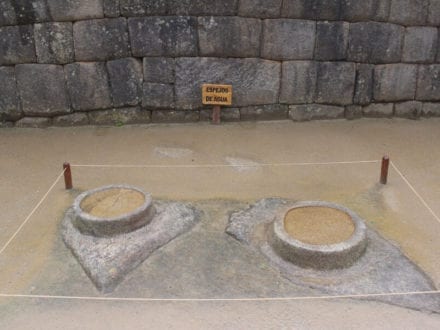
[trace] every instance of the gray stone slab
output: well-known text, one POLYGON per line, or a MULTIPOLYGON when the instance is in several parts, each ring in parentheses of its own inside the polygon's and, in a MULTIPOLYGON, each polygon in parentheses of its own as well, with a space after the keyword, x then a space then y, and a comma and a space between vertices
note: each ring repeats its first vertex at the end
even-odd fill
POLYGON ((431 65, 421 65, 419 68, 418 78, 417 85, 417 92, 416 99, 426 101, 440 101, 440 64, 435 64, 431 65))
POLYGON ((348 43, 349 23, 345 22, 318 22, 317 24, 315 49, 314 58, 317 60, 325 61, 336 60, 342 60, 346 58, 346 55, 348 43))
POLYGON ((347 58, 350 61, 366 63, 387 63, 400 62, 401 58, 401 51, 404 31, 405 31, 404 27, 394 24, 374 22, 361 22, 359 23, 354 23, 350 25, 349 40, 349 44, 347 58))
POLYGON ((25 115, 30 116, 43 116, 48 117, 60 114, 70 113, 70 104, 66 88, 64 72, 63 66, 59 65, 41 64, 21 64, 16 66, 17 85, 20 97, 22 110, 25 115))
POLYGON ((252 18, 232 17, 198 17, 198 32, 200 56, 235 57, 258 57, 260 52, 261 26, 261 20, 252 18))
POLYGON ((53 120, 52 124, 55 126, 67 127, 74 126, 82 126, 87 125, 89 124, 89 120, 87 114, 87 113, 82 112, 78 112, 76 113, 54 117, 53 120))
POLYGON ((394 111, 394 116, 399 117, 411 119, 417 119, 420 117, 422 110, 423 104, 422 102, 414 101, 406 101, 408 102, 397 103, 395 104, 394 111))
POLYGON ((439 36, 438 33, 438 29, 433 27, 408 27, 405 32, 404 47, 403 46, 402 60, 403 62, 424 63, 430 63, 434 62, 437 50, 437 44, 439 36))
POLYGON ((179 123, 198 122, 200 119, 200 115, 199 111, 190 110, 152 110, 152 123, 179 123))
POLYGON ((104 17, 103 2, 102 0, 46 0, 48 4, 51 16, 54 21, 73 21, 104 17))
POLYGON ((387 21, 389 15, 391 0, 361 0, 363 1, 355 0, 341 0, 341 19, 352 22, 373 20, 376 21, 387 21))
POLYGON ((233 106, 238 107, 251 105, 272 104, 278 103, 278 95, 280 87, 280 81, 281 65, 277 62, 258 59, 230 59, 208 58, 180 58, 176 60, 176 107, 180 109, 200 109, 202 104, 201 89, 203 83, 212 83, 231 84, 233 87, 233 106))
POLYGON ((354 63, 340 62, 321 62, 318 64, 316 96, 315 100, 319 103, 342 105, 347 105, 353 103, 353 98, 355 83, 356 66, 354 63))
POLYGON ((142 106, 146 108, 150 108, 169 109, 173 109, 175 104, 174 99, 174 85, 168 84, 148 83, 144 83, 143 86, 142 102, 142 106))
POLYGON ((9 25, 13 25, 17 24, 16 15, 13 4, 9 1, 0 1, 0 26, 9 25))
POLYGON ((393 116, 394 108, 394 104, 392 103, 373 103, 371 104, 363 107, 362 112, 363 116, 368 117, 379 118, 384 117, 389 118, 393 116))
POLYGON ((263 41, 261 55, 263 58, 277 60, 293 60, 312 59, 315 45, 316 25, 314 21, 283 19, 270 19, 264 20, 263 27, 263 41))
POLYGON ((151 111, 143 110, 139 107, 129 107, 127 108, 121 108, 104 110, 92 111, 88 112, 88 117, 90 124, 95 125, 105 125, 120 126, 134 124, 143 124, 151 122, 151 111))
POLYGON ((335 119, 339 119, 344 117, 345 108, 340 106, 336 106, 319 104, 309 104, 305 105, 293 105, 289 106, 289 117, 294 121, 301 121, 320 120, 335 119))
POLYGON ((45 128, 50 126, 52 122, 51 118, 41 117, 25 117, 15 122, 15 127, 24 128, 45 128))
POLYGON ((373 88, 374 84, 373 80, 374 76, 374 65, 366 64, 356 64, 356 78, 355 91, 353 99, 353 103, 363 105, 369 104, 373 98, 373 88))
POLYGON ((340 20, 340 0, 284 0, 281 12, 283 16, 291 18, 303 18, 307 19, 330 20, 340 20))
POLYGON ((424 104, 423 102, 422 115, 422 116, 427 117, 440 117, 440 102, 436 103, 432 103, 426 102, 424 104))
POLYGON ((18 96, 15 72, 15 67, 0 67, 0 121, 12 120, 16 120, 21 117, 21 113, 18 96))
POLYGON ((52 23, 42 23, 34 25, 35 42, 37 59, 38 63, 55 64, 66 64, 74 61, 74 47, 72 23, 68 22, 58 22, 52 23))
POLYGON ((105 60, 125 57, 129 56, 128 43, 128 36, 126 20, 125 18, 116 18, 112 19, 107 19, 91 20, 76 22, 73 26, 73 33, 75 45, 75 59, 78 61, 101 61, 105 60))
POLYGON ((280 15, 282 0, 239 0, 238 15, 241 16, 247 17, 266 18, 275 18, 280 17, 280 15))
POLYGON ((145 57, 143 60, 143 73, 145 82, 160 83, 174 83, 175 79, 175 58, 151 57, 152 58, 145 57))
POLYGON ((317 71, 317 62, 311 61, 285 61, 282 65, 282 77, 281 82, 280 103, 295 104, 311 103, 315 100, 317 71))
POLYGON ((0 4, 0 25, 11 25, 20 24, 18 25, 31 24, 37 22, 42 22, 50 20, 51 18, 48 7, 46 1, 38 0, 3 0, 0 4))
POLYGON ((119 0, 120 4, 120 10, 122 15, 127 17, 136 16, 157 16, 157 15, 161 16, 165 15, 169 12, 169 8, 170 0, 119 0))
POLYGON ((131 47, 133 55, 137 57, 156 56, 167 56, 171 57, 184 56, 196 56, 198 51, 197 48, 197 18, 182 17, 155 17, 133 18, 128 19, 128 23, 130 35, 131 47))
POLYGON ((407 26, 414 25, 422 25, 426 23, 428 17, 429 5, 429 0, 392 0, 391 3, 389 21, 399 24, 407 26))
POLYGON ((388 102, 395 101, 414 100, 416 89, 417 69, 417 65, 407 64, 390 64, 388 65, 379 65, 375 67, 374 74, 374 100, 379 102, 384 101, 388 102))
POLYGON ((209 15, 214 16, 229 16, 236 15, 239 0, 205 1, 207 0, 169 0, 169 13, 179 15, 207 16, 209 15))
POLYGON ((104 63, 92 63, 75 63, 66 65, 65 68, 67 81, 67 85, 72 105, 75 110, 85 110, 104 109, 112 107, 110 84, 107 72, 104 63))
POLYGON ((252 106, 244 107, 240 108, 240 118, 242 121, 267 120, 282 120, 288 118, 288 105, 274 104, 272 105, 268 105, 252 106))
POLYGON ((0 65, 5 65, 36 62, 36 57, 33 27, 30 25, 22 25, 20 26, 10 26, 0 27, 0 65))
POLYGON ((362 106, 360 105, 349 105, 345 107, 345 118, 349 120, 359 119, 362 118, 362 106))
POLYGON ((438 26, 440 26, 440 1, 436 0, 430 0, 429 6, 427 23, 431 25, 438 26))
POLYGON ((120 0, 103 0, 103 6, 104 16, 112 18, 113 17, 119 17, 121 13, 120 10, 120 0))
POLYGON ((133 58, 126 58, 124 59, 119 59, 107 62, 107 68, 109 76, 113 101, 113 106, 118 107, 129 105, 138 105, 142 99, 142 91, 143 73, 142 64, 140 60, 133 58))

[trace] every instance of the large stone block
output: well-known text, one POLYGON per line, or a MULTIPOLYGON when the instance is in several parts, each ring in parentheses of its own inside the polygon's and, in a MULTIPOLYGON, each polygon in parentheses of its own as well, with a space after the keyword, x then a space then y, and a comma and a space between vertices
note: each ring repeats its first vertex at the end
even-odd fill
POLYGON ((391 0, 341 0, 341 19, 352 22, 361 21, 367 21, 371 20, 378 21, 385 21, 388 19, 389 15, 391 0))
POLYGON ((355 84, 355 79, 356 67, 354 63, 338 62, 320 62, 318 65, 316 99, 315 99, 317 103, 345 105, 351 104, 353 101, 353 96, 355 84))
POLYGON ((19 105, 19 101, 17 93, 15 71, 14 67, 0 67, 0 121, 11 120, 16 120, 21 117, 21 113, 19 105))
POLYGON ((349 44, 347 57, 348 61, 374 63, 387 63, 400 62, 401 57, 402 39, 404 32, 404 27, 393 24, 373 22, 362 22, 358 23, 354 23, 350 25, 349 40, 349 44))
POLYGON ((233 85, 233 106, 242 106, 268 104, 273 104, 278 103, 278 96, 280 85, 280 63, 271 61, 256 59, 229 59, 207 58, 180 58, 176 60, 176 106, 181 109, 193 109, 200 108, 202 100, 201 93, 202 84, 207 83, 221 83, 233 85))
POLYGON ((174 85, 167 84, 149 83, 143 83, 143 89, 142 106, 146 108, 174 109, 174 85))
POLYGON ((258 57, 260 50, 261 22, 260 19, 235 17, 200 17, 198 20, 199 24, 198 29, 200 56, 235 57, 258 57))
POLYGON ((205 1, 207 0, 169 0, 169 13, 179 15, 206 16, 210 15, 213 16, 227 16, 236 15, 239 0, 205 1))
POLYGON ((25 117, 15 122, 15 127, 24 128, 45 128, 50 126, 52 122, 51 118, 43 117, 25 117))
POLYGON ((47 5, 46 1, 38 0, 2 0, 0 3, 0 25, 12 25, 17 24, 21 25, 26 24, 31 24, 37 22, 41 22, 50 20, 50 16, 49 9, 47 5))
POLYGON ((103 4, 103 0, 44 0, 47 1, 52 18, 55 21, 74 21, 95 18, 100 18, 104 17, 103 4))
POLYGON ((73 28, 73 33, 75 45, 75 57, 77 61, 88 61, 112 59, 125 57, 129 56, 128 45, 128 36, 126 22, 126 18, 116 18, 114 19, 105 19, 82 21, 74 23, 73 28))
POLYGON ((317 25, 316 38, 315 53, 314 58, 317 60, 327 61, 334 60, 342 60, 346 58, 346 54, 348 43, 349 23, 343 22, 318 22, 317 25))
POLYGON ((142 124, 151 122, 151 115, 150 111, 143 110, 139 107, 131 107, 127 108, 123 108, 104 110, 94 111, 88 112, 88 117, 91 125, 111 125, 118 126, 134 124, 142 124))
POLYGON ((283 16, 291 18, 303 18, 307 19, 330 20, 340 20, 340 0, 284 0, 281 12, 283 16))
POLYGON ((428 24, 436 26, 440 26, 440 1, 438 0, 430 0, 430 2, 428 14, 428 24))
POLYGON ((67 80, 67 84, 73 108, 76 110, 89 110, 110 108, 112 104, 109 78, 108 77, 104 63, 73 63, 65 66, 67 80))
POLYGON ((64 73, 63 67, 59 65, 37 64, 22 64, 16 66, 17 84, 22 106, 23 114, 31 116, 42 116, 49 117, 54 115, 68 113, 70 109, 69 101, 65 86, 64 73))
POLYGON ((122 15, 127 17, 136 16, 157 16, 157 15, 161 16, 166 15, 169 11, 170 0, 119 0, 120 4, 120 10, 122 15))
POLYGON ((344 117, 345 107, 327 105, 317 104, 309 104, 307 105, 293 105, 289 106, 289 117, 294 121, 308 121, 312 120, 333 119, 338 119, 344 117))
POLYGON ((238 15, 241 16, 248 17, 265 18, 275 18, 280 17, 280 12, 281 8, 282 0, 239 0, 238 15))
POLYGON ((422 114, 422 116, 429 117, 433 116, 434 117, 440 117, 440 102, 436 103, 423 103, 422 114))
POLYGON ((120 0, 103 0, 103 6, 104 16, 107 17, 119 17, 121 13, 120 12, 120 0))
POLYGON ((247 120, 280 120, 288 118, 288 105, 275 104, 271 105, 252 106, 244 107, 240 108, 240 119, 244 121, 247 120))
POLYGON ((402 61, 407 62, 421 63, 428 62, 434 62, 437 50, 438 34, 438 29, 433 27, 410 27, 406 29, 405 35, 403 52, 402 57, 402 61))
POLYGON ((60 22, 58 23, 45 23, 35 24, 34 29, 37 59, 39 63, 47 63, 66 64, 74 61, 74 45, 72 27, 72 23, 68 22, 60 22))
POLYGON ((13 25, 17 24, 16 16, 13 4, 13 2, 9 1, 0 1, 0 26, 9 25, 13 25))
POLYGON ((389 20, 391 22, 407 26, 412 25, 422 25, 426 23, 428 17, 429 5, 429 0, 391 0, 391 4, 389 20))
POLYGON ((317 67, 317 62, 311 61, 285 61, 282 65, 282 77, 281 84, 280 103, 295 104, 311 103, 314 102, 316 89, 317 67))
POLYGON ((417 71, 417 65, 405 64, 392 64, 388 65, 380 65, 375 67, 374 76, 374 99, 377 101, 396 101, 411 100, 415 98, 417 71))
POLYGON ((263 26, 264 34, 261 54, 263 58, 278 60, 291 60, 312 59, 315 45, 316 23, 312 21, 296 20, 286 19, 276 19, 272 20, 265 20, 263 26))
POLYGON ((174 83, 175 79, 175 62, 174 58, 153 57, 149 58, 147 57, 143 59, 143 69, 144 79, 146 82, 159 83, 174 83))
POLYGON ((65 127, 74 126, 82 126, 87 125, 89 124, 89 120, 87 114, 88 113, 81 112, 77 112, 71 114, 59 116, 54 117, 53 120, 52 124, 55 126, 67 126, 65 127))
POLYGON ((366 64, 357 64, 356 69, 356 78, 355 91, 353 101, 353 103, 357 104, 364 105, 371 103, 373 96, 373 89, 374 65, 366 64))
POLYGON ((126 58, 124 59, 120 59, 107 62, 107 70, 108 70, 111 87, 113 100, 113 104, 115 107, 119 107, 127 105, 136 105, 140 103, 142 98, 142 83, 143 79, 142 64, 139 60, 132 58, 126 58))
POLYGON ((138 57, 149 56, 168 56, 172 57, 183 56, 193 56, 197 55, 197 19, 188 17, 145 17, 143 18, 130 18, 128 21, 131 43, 131 47, 133 55, 138 57))
POLYGON ((4 65, 36 62, 36 58, 33 28, 30 24, 23 26, 8 26, 0 28, 0 65, 4 65))
POLYGON ((411 119, 416 119, 420 117, 422 110, 423 104, 422 102, 414 101, 406 101, 408 102, 404 102, 395 104, 394 111, 394 116, 399 117, 411 119))
POLYGON ((419 67, 418 79, 417 86, 417 100, 430 101, 440 101, 440 64, 435 64, 433 65, 423 65, 419 67))
POLYGON ((362 111, 363 116, 368 117, 378 118, 383 117, 389 118, 393 116, 394 108, 394 104, 392 103, 373 103, 363 107, 362 111))

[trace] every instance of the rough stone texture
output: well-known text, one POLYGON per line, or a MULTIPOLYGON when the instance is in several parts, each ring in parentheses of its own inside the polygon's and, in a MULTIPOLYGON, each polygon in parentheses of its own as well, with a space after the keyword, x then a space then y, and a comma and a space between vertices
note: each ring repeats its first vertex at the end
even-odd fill
POLYGON ((36 116, 44 116, 49 117, 54 115, 67 113, 70 112, 70 106, 65 84, 63 67, 59 65, 41 64, 22 64, 16 66, 17 85, 21 101, 22 110, 25 115, 36 116))
POLYGON ((362 112, 363 116, 368 117, 372 117, 376 118, 381 117, 385 117, 389 118, 393 116, 393 112, 394 106, 392 103, 373 103, 364 107, 363 106, 362 112))
POLYGON ((138 57, 147 56, 168 56, 172 57, 181 56, 193 56, 197 55, 197 33, 196 28, 198 19, 189 17, 145 17, 143 18, 130 18, 128 21, 131 43, 131 47, 133 55, 138 57))
POLYGON ((170 109, 174 108, 174 86, 169 84, 147 83, 143 83, 143 89, 142 106, 148 108, 161 108, 170 109))
POLYGON ((175 62, 174 58, 161 58, 154 57, 150 58, 143 58, 143 72, 145 82, 160 83, 174 83, 175 79, 175 62))
POLYGON ((266 104, 274 104, 278 102, 278 96, 280 84, 280 64, 276 62, 257 59, 229 59, 207 58, 181 58, 176 60, 176 106, 181 109, 195 109, 200 108, 201 102, 201 85, 204 83, 221 83, 233 85, 233 105, 238 107, 242 106, 266 104))
POLYGON ((200 56, 236 57, 258 57, 260 52, 261 22, 259 19, 234 17, 200 17, 198 20, 198 31, 200 56))
POLYGON ((119 0, 120 4, 120 11, 123 16, 144 16, 153 15, 151 16, 160 15, 166 15, 168 11, 169 5, 170 0, 119 0))
POLYGON ((355 91, 353 101, 353 103, 363 105, 369 104, 372 100, 373 96, 373 89, 374 65, 364 64, 357 64, 356 69, 356 78, 355 91))
POLYGON ((423 25, 427 21, 429 6, 429 0, 392 0, 391 4, 389 20, 391 22, 408 26, 409 25, 423 25))
POLYGON ((344 107, 318 104, 309 104, 307 105, 293 105, 289 106, 289 117, 294 121, 308 121, 313 120, 332 119, 336 119, 343 118, 345 110, 344 107))
POLYGON ((415 98, 417 71, 417 65, 405 64, 392 64, 388 65, 380 65, 375 67, 374 74, 374 101, 384 101, 386 102, 395 101, 411 100, 415 98))
POLYGON ((199 111, 171 110, 153 110, 152 113, 152 123, 176 123, 197 122, 200 120, 200 115, 199 111))
POLYGON ((19 105, 19 101, 17 93, 15 71, 14 67, 0 67, 0 121, 11 120, 18 120, 21 116, 21 111, 19 105))
POLYGON ((350 22, 375 20, 376 21, 385 21, 388 19, 389 15, 391 0, 361 0, 363 1, 355 0, 341 0, 341 18, 350 22))
POLYGON ((391 63, 400 61, 401 57, 402 40, 405 28, 394 24, 373 22, 361 22, 359 23, 354 23, 350 25, 349 40, 349 44, 347 58, 349 61, 369 63, 391 63))
POLYGON ((191 229, 197 222, 199 217, 196 210, 187 204, 172 202, 155 202, 156 214, 149 224, 135 231, 111 237, 96 237, 82 234, 71 224, 74 216, 71 208, 67 211, 62 223, 62 233, 63 239, 96 287, 103 292, 112 292, 127 274, 138 266, 155 251, 165 245, 178 236, 191 229))
POLYGON ((316 23, 312 21, 296 20, 282 19, 275 19, 271 20, 265 20, 263 24, 263 42, 261 52, 261 56, 264 58, 278 60, 291 60, 312 59, 314 50, 315 43, 316 23))
POLYGON ((317 60, 327 61, 334 60, 342 60, 346 58, 346 54, 348 43, 349 23, 343 22, 318 22, 317 25, 316 38, 316 42, 314 58, 317 60))
POLYGON ((71 114, 67 115, 57 116, 53 118, 53 125, 56 126, 63 126, 67 127, 72 126, 82 126, 87 125, 89 124, 89 120, 87 114, 82 112, 78 112, 71 114))
POLYGON ((58 0, 46 0, 48 4, 53 21, 74 21, 95 18, 100 18, 104 17, 103 6, 102 0, 66 0, 62 1, 58 0))
POLYGON ((419 67, 418 79, 417 86, 417 100, 430 101, 440 101, 440 64, 435 64, 433 65, 423 65, 419 67))
POLYGON ((22 26, 12 26, 0 27, 0 65, 17 64, 31 62, 36 62, 36 58, 33 27, 30 25, 26 25, 22 26))
POLYGON ((143 124, 151 122, 151 115, 150 111, 143 110, 139 107, 131 107, 129 108, 122 108, 96 111, 88 112, 88 119, 92 125, 111 125, 118 126, 134 124, 143 124))
POLYGON ((125 18, 117 18, 113 19, 106 19, 92 20, 76 22, 73 26, 73 33, 75 45, 75 59, 78 61, 85 61, 104 60, 125 57, 129 55, 128 46, 128 36, 125 18))
POLYGON ((0 1, 0 26, 9 25, 13 25, 17 24, 17 21, 15 12, 13 4, 9 1, 0 1))
POLYGON ((355 84, 355 79, 356 67, 354 63, 336 62, 322 62, 318 64, 316 99, 317 103, 347 105, 352 103, 355 84))
POLYGON ((340 0, 284 0, 282 8, 282 15, 291 18, 304 18, 308 19, 331 20, 338 20, 340 17, 340 0))
POLYGON ((51 118, 37 117, 25 117, 15 122, 15 127, 24 128, 45 128, 51 125, 52 121, 51 122, 51 118))
POLYGON ((430 103, 426 102, 428 103, 423 103, 422 114, 422 116, 427 117, 435 116, 436 117, 440 117, 440 103, 430 103))
POLYGON ((109 76, 112 93, 113 103, 114 107, 119 107, 127 105, 135 105, 139 104, 141 100, 143 75, 142 70, 142 64, 139 60, 132 58, 127 58, 123 59, 120 59, 107 62, 107 68, 109 76))
POLYGON ((440 26, 440 1, 436 0, 430 0, 429 8, 428 13, 428 24, 430 24, 436 26, 440 26))
POLYGON ((274 104, 272 105, 268 105, 254 106, 244 107, 240 109, 240 116, 241 120, 279 120, 288 118, 288 105, 274 104))
POLYGON ((169 0, 169 12, 173 14, 182 15, 189 15, 206 16, 210 15, 221 16, 228 16, 235 15, 239 0, 205 1, 207 0, 169 0))
POLYGON ((119 17, 120 15, 120 0, 103 0, 103 4, 104 16, 107 17, 119 17))
POLYGON ((0 25, 28 24, 50 20, 50 16, 49 9, 47 5, 46 1, 38 0, 4 0, 0 2, 0 25))
POLYGON ((110 108, 112 105, 110 85, 104 63, 73 63, 65 66, 66 75, 68 88, 72 105, 75 110, 89 110, 110 108))
MULTIPOLYGON (((221 121, 230 122, 240 121, 240 109, 238 108, 222 108, 220 115, 220 117, 221 121)), ((212 119, 212 109, 204 109, 200 110, 200 121, 211 121, 212 119)))
POLYGON ((394 114, 396 117, 400 117, 412 119, 416 119, 420 117, 422 110, 423 104, 422 102, 414 101, 407 101, 409 102, 397 103, 395 105, 394 110, 394 114))
POLYGON ((438 35, 438 29, 431 27, 410 27, 406 29, 402 57, 402 62, 413 62, 415 63, 434 62, 436 54, 437 49, 438 35))
POLYGON ((47 23, 35 24, 34 28, 36 52, 38 62, 49 64, 53 63, 60 64, 66 64, 74 61, 74 47, 72 23, 68 22, 61 23, 47 23))
POLYGON ((272 18, 279 17, 281 8, 282 0, 239 0, 238 15, 240 16, 249 17, 268 18, 272 18))
POLYGON ((10 121, 4 121, 0 119, 0 128, 10 128, 14 127, 14 122, 10 121))
POLYGON ((280 103, 295 104, 311 103, 314 101, 316 89, 317 67, 317 63, 313 61, 285 61, 282 65, 282 77, 281 82, 280 103))
POLYGON ((362 106, 358 105, 349 105, 345 107, 345 118, 349 120, 357 119, 362 118, 362 106))

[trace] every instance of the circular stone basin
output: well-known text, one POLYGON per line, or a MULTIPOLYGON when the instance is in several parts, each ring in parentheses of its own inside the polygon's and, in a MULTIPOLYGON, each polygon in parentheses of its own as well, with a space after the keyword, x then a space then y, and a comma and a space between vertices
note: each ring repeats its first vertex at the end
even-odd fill
POLYGON ((149 223, 152 219, 155 213, 154 207, 152 205, 152 199, 150 194, 145 192, 138 188, 126 185, 111 185, 88 191, 81 194, 75 199, 73 206, 74 215, 73 222, 74 226, 83 233, 99 237, 116 235, 133 231, 149 223))
POLYGON ((350 266, 364 253, 367 245, 366 227, 362 219, 352 211, 340 205, 326 202, 301 202, 278 213, 275 219, 270 237, 270 242, 276 253, 286 260, 305 268, 326 269, 342 268, 350 266))

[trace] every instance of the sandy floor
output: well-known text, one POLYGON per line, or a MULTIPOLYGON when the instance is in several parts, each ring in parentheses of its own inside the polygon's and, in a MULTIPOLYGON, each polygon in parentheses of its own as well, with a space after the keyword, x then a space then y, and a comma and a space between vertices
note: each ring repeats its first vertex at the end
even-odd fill
MULTIPOLYGON (((0 129, 0 192, 2 217, 0 223, 0 326, 10 329, 39 328, 100 328, 143 327, 164 328, 259 328, 415 328, 434 329, 440 327, 440 315, 428 314, 380 303, 345 299, 276 300, 274 296, 267 300, 211 301, 150 301, 144 299, 162 296, 143 297, 139 300, 92 300, 100 296, 78 270, 77 285, 64 273, 55 271, 44 279, 38 277, 52 268, 59 237, 58 225, 64 211, 80 191, 114 183, 134 184, 152 193, 155 198, 195 200, 221 198, 244 202, 274 196, 303 200, 326 200, 347 205, 366 219, 367 223, 396 245, 432 279, 436 287, 440 288, 440 202, 440 147, 440 119, 418 121, 394 120, 329 121, 304 123, 281 122, 259 123, 242 123, 213 126, 206 124, 172 125, 111 128, 31 129, 0 129), (377 185, 380 163, 359 161, 378 161, 384 154, 389 154, 395 166, 390 169, 389 185, 382 187, 377 185), (74 191, 66 192, 61 181, 56 182, 64 160, 72 163, 74 191), (380 196, 379 208, 371 208, 367 200, 380 196)), ((61 250, 59 260, 76 271, 76 261, 61 250)), ((120 291, 124 298, 137 297, 135 288, 120 291)), ((211 228, 218 233, 225 228, 211 228)))

